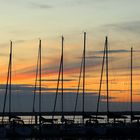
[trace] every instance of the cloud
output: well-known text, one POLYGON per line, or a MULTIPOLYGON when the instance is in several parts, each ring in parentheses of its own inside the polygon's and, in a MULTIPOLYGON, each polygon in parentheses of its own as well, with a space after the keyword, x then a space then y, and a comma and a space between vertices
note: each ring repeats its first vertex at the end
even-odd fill
MULTIPOLYGON (((12 108, 11 106, 12 111, 28 111, 32 111, 33 103, 33 92, 31 92, 33 88, 33 86, 29 85, 12 85, 12 89, 14 89, 14 92, 12 92, 12 108), (19 89, 21 89, 17 92, 15 91, 19 89)), ((85 110, 88 111, 95 110, 98 96, 97 92, 91 92, 89 93, 85 93, 85 110)), ((66 92, 65 90, 64 95, 64 110, 67 111, 73 111, 74 109, 75 102, 76 98, 76 96, 75 92, 69 91, 71 92, 66 92)), ((53 110, 55 95, 50 92, 47 93, 49 94, 42 94, 42 111, 51 111, 53 110)), ((0 85, 1 89, 4 89, 2 90, 0 90, 0 113, 2 110, 4 98, 4 92, 2 91, 5 89, 5 85, 0 85)), ((77 111, 81 111, 82 107, 82 94, 79 94, 77 107, 77 111)), ((57 111, 61 111, 61 93, 59 94, 58 95, 56 109, 57 111)), ((38 102, 39 96, 40 95, 36 94, 35 106, 35 110, 38 111, 38 102)), ((101 96, 101 104, 105 103, 106 96, 102 95, 101 96)), ((7 94, 6 111, 8 110, 8 96, 7 94)), ((101 106, 101 109, 104 109, 104 106, 101 106)), ((111 96, 110 100, 112 98, 111 96)))
MULTIPOLYGON (((14 89, 14 91, 12 91, 12 111, 18 111, 16 112, 27 111, 32 111, 33 105, 33 94, 32 90, 35 88, 31 85, 24 84, 22 85, 18 85, 14 84, 16 85, 12 85, 12 89, 14 89)), ((98 95, 98 91, 93 91, 95 92, 86 92, 85 95, 85 110, 88 111, 96 111, 97 101, 98 95)), ((67 111, 73 111, 74 109, 75 102, 76 98, 76 92, 72 91, 65 91, 64 94, 64 110, 67 111)), ((53 110, 55 95, 50 91, 46 94, 42 94, 42 111, 51 111, 53 110)), ((130 103, 128 102, 112 102, 111 100, 115 98, 113 97, 109 97, 110 101, 110 110, 115 110, 115 111, 120 110, 124 110, 126 111, 130 109, 128 107, 130 103)), ((5 85, 0 85, 0 113, 2 110, 4 98, 5 85)), ((106 111, 106 95, 101 95, 100 106, 100 111, 106 111)), ((62 93, 58 94, 56 109, 56 111, 61 111, 61 94, 62 93)), ((82 109, 82 94, 79 94, 77 107, 77 111, 81 111, 82 109)), ((36 94, 35 109, 37 112, 38 110, 38 102, 39 96, 40 95, 36 94)), ((140 108, 140 103, 135 102, 133 103, 134 107, 134 110, 139 110, 140 108)), ((6 111, 8 111, 8 103, 9 99, 7 94, 6 111)), ((47 89, 48 88, 42 88, 43 91, 47 89)))
MULTIPOLYGON (((94 52, 93 51, 89 51, 88 53, 90 53, 84 58, 88 59, 92 59, 90 58, 97 59, 102 59, 102 57, 101 56, 97 56, 90 54, 94 52)), ((75 58, 82 59, 82 57, 81 57, 77 57, 75 58)))
MULTIPOLYGON (((116 50, 110 50, 107 52, 111 54, 120 53, 125 53, 130 52, 130 50, 118 49, 116 50)), ((94 51, 95 53, 100 54, 101 53, 102 55, 103 51, 94 51)))
MULTIPOLYGON (((105 1, 104 0, 74 0, 69 2, 69 3, 67 3, 69 6, 80 6, 80 5, 91 4, 92 3, 92 4, 99 3, 100 4, 101 3, 107 2, 107 0, 105 1)), ((109 0, 108 1, 109 1, 109 0)))
MULTIPOLYGON (((40 80, 45 82, 46 81, 53 82, 57 82, 59 80, 57 79, 44 79, 40 80)), ((70 82, 75 81, 75 79, 63 79, 63 81, 70 82)), ((60 80, 61 82, 61 79, 60 80)))
POLYGON ((2 48, 9 47, 9 43, 1 43, 0 46, 2 48))
POLYGON ((44 9, 51 9, 53 7, 51 5, 38 3, 32 2, 30 2, 30 4, 33 8, 44 9))
POLYGON ((28 40, 17 40, 13 42, 17 43, 23 43, 27 41, 28 40))
MULTIPOLYGON (((87 58, 91 58, 98 59, 104 58, 101 56, 95 56, 98 55, 103 55, 104 51, 88 51, 88 55, 87 58)), ((120 53, 118 54, 123 53, 130 53, 131 51, 130 50, 122 49, 118 49, 114 50, 108 50, 108 53, 111 54, 117 54, 120 53)), ((133 52, 140 52, 140 50, 133 50, 133 52)), ((113 57, 112 56, 112 58, 113 58, 113 57)))
POLYGON ((4 53, 0 53, 1 58, 2 57, 6 57, 10 55, 5 53, 4 53))
POLYGON ((109 29, 109 30, 122 31, 136 34, 140 34, 140 21, 133 21, 129 22, 124 22, 111 24, 103 25, 102 27, 104 30, 109 29))
MULTIPOLYGON (((24 84, 12 84, 11 86, 12 94, 18 93, 23 94, 21 93, 25 94, 25 92, 28 94, 32 94, 34 90, 34 85, 24 84)), ((51 88, 45 87, 42 86, 41 91, 44 93, 42 94, 46 94, 50 93, 48 94, 52 93, 55 93, 57 89, 56 87, 52 88, 54 87, 51 88)), ((77 88, 65 88, 63 89, 64 93, 73 93, 75 94, 77 90, 77 88)), ((5 93, 6 84, 5 86, 5 84, 1 84, 0 87, 0 91, 1 93, 5 93)), ((85 90, 89 93, 90 90, 90 94, 94 94, 91 92, 91 89, 87 89, 85 90)), ((37 91, 39 90, 37 85, 36 91, 37 91)), ((59 91, 61 91, 61 87, 59 87, 59 91)), ((81 91, 82 91, 82 88, 78 89, 81 91)))
MULTIPOLYGON (((80 66, 80 62, 77 61, 73 62, 68 62, 66 63, 66 60, 65 63, 66 64, 64 68, 65 73, 71 73, 73 71, 77 72, 78 71, 79 73, 80 66)), ((17 73, 22 75, 23 74, 31 74, 35 75, 36 70, 36 66, 34 65, 35 66, 27 67, 26 67, 17 71, 17 73)), ((52 65, 50 65, 47 69, 47 74, 58 74, 59 68, 60 67, 56 64, 52 65)), ((93 64, 92 64, 90 60, 87 60, 86 63, 86 67, 91 67, 95 65, 93 64)), ((43 66, 47 65, 45 63, 42 67, 42 73, 42 74, 46 74, 46 67, 43 67, 43 66)), ((59 63, 59 60, 58 61, 59 63)))

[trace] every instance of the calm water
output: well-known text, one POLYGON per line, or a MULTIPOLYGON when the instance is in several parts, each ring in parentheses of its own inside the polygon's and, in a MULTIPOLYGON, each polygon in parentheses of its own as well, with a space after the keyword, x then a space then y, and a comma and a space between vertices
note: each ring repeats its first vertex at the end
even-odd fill
MULTIPOLYGON (((19 139, 16 138, 16 140, 136 140, 140 140, 140 138, 78 138, 67 137, 63 138, 47 138, 43 139, 35 138, 17 138, 19 139)), ((15 139, 0 139, 3 140, 15 140, 15 139)))

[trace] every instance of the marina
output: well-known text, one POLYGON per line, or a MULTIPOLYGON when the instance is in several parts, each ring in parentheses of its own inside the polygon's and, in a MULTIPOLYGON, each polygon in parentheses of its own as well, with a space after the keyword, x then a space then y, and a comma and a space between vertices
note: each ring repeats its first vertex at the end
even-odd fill
POLYGON ((39 44, 37 64, 35 80, 35 85, 33 93, 32 112, 11 112, 12 104, 11 106, 12 98, 12 40, 10 43, 10 50, 8 70, 6 87, 4 97, 3 112, 0 112, 1 121, 0 126, 0 138, 15 138, 19 137, 26 138, 35 138, 58 137, 68 136, 91 137, 114 137, 119 135, 123 137, 129 136, 131 137, 135 136, 136 138, 140 136, 139 130, 140 132, 140 111, 133 111, 133 52, 133 48, 131 48, 131 64, 130 69, 131 73, 130 75, 131 79, 130 86, 130 96, 131 94, 130 102, 131 106, 130 107, 130 111, 111 111, 109 101, 109 72, 108 67, 109 63, 108 42, 108 37, 105 38, 104 52, 102 59, 102 65, 100 81, 99 92, 97 100, 97 104, 96 111, 85 111, 85 96, 86 74, 85 76, 86 70, 86 32, 84 32, 83 51, 81 60, 81 64, 78 85, 77 90, 75 101, 74 107, 73 111, 64 111, 64 64, 63 66, 64 60, 64 37, 62 36, 61 44, 62 42, 61 51, 61 56, 59 68, 57 85, 55 94, 53 110, 51 111, 42 111, 42 71, 41 67, 42 63, 41 58, 42 58, 41 51, 41 40, 39 40, 39 44), (105 67, 106 73, 106 105, 107 111, 99 111, 100 99, 101 94, 104 68, 105 67), (82 78, 82 107, 81 105, 82 111, 77 111, 77 104, 79 96, 80 84, 82 78), (58 93, 61 98, 61 111, 56 111, 58 93), (38 95, 38 111, 36 111, 35 103, 37 93, 38 95), (8 105, 8 111, 6 111, 6 101, 9 100, 8 105))
POLYGON ((0 101, 0 140, 113 140, 140 140, 140 37, 140 0, 48 0, 0 0, 0 15, 1 19, 0 26, 0 101))

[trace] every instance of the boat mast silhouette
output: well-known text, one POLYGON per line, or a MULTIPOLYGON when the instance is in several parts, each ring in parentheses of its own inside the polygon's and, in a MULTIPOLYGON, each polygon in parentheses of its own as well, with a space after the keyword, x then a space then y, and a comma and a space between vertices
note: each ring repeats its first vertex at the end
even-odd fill
POLYGON ((2 120, 2 125, 4 122, 3 123, 4 120, 4 116, 6 107, 6 103, 8 91, 8 87, 9 89, 9 120, 10 122, 11 110, 11 87, 12 73, 12 41, 10 41, 10 47, 9 62, 7 76, 6 88, 4 96, 4 101, 2 115, 3 113, 2 120))
POLYGON ((131 122, 132 124, 133 116, 133 101, 132 103, 133 99, 133 92, 132 94, 133 90, 133 47, 131 47, 131 80, 130 84, 131 88, 130 95, 131 93, 130 97, 131 95, 130 99, 131 97, 131 103, 130 107, 131 111, 130 109, 131 113, 131 122))
POLYGON ((97 101, 96 117, 96 120, 98 118, 97 115, 98 117, 99 107, 100 99, 101 95, 102 83, 103 78, 104 66, 106 63, 106 86, 107 100, 107 121, 109 124, 109 113, 110 115, 109 110, 109 82, 108 78, 109 80, 108 67, 108 38, 106 35, 105 40, 105 42, 103 56, 102 64, 101 73, 100 82, 99 89, 99 93, 97 101))
POLYGON ((57 100, 59 88, 60 79, 62 66, 62 53, 61 56, 60 63, 58 76, 56 90, 55 97, 53 109, 52 120, 54 119, 54 112, 55 114, 57 100))
MULTIPOLYGON (((41 95, 42 97, 41 92, 41 74, 42 76, 41 71, 41 39, 39 39, 39 43, 38 54, 37 63, 36 72, 35 81, 35 85, 33 93, 34 93, 33 96, 33 106, 32 110, 34 114, 36 112, 35 109, 36 94, 37 90, 37 85, 39 81, 38 92, 39 90, 39 103, 38 101, 39 105, 38 103, 39 112, 39 124, 41 124, 41 107, 42 109, 41 104, 41 95)), ((37 124, 38 122, 37 116, 35 116, 35 124, 37 124)), ((33 115, 31 118, 31 124, 33 120, 33 115)))
POLYGON ((62 67, 61 71, 62 69, 61 80, 61 101, 62 105, 61 103, 62 115, 62 119, 61 117, 62 124, 64 121, 64 94, 63 96, 64 92, 63 94, 64 83, 63 78, 64 78, 63 73, 64 75, 64 47, 63 49, 64 45, 64 38, 62 35, 62 49, 61 47, 62 51, 61 49, 62 53, 62 67))
POLYGON ((80 71, 79 76, 77 89, 76 96, 74 109, 74 113, 73 120, 75 120, 75 115, 77 107, 79 94, 81 81, 82 74, 83 62, 83 55, 82 53, 82 58, 80 67, 80 71))
POLYGON ((64 77, 64 38, 62 35, 61 40, 61 56, 59 70, 57 84, 55 96, 53 109, 52 120, 53 122, 54 118, 54 112, 55 114, 57 100, 59 88, 60 80, 61 82, 61 121, 63 124, 65 120, 64 115, 64 79, 63 81, 64 77))
POLYGON ((109 124, 109 83, 107 82, 109 82, 108 78, 109 80, 108 69, 108 39, 107 35, 105 40, 106 52, 106 84, 107 98, 107 121, 109 124))
MULTIPOLYGON (((11 114, 11 84, 12 80, 11 82, 12 78, 12 41, 10 41, 10 66, 9 79, 9 115, 11 114)), ((9 121, 10 121, 10 117, 9 117, 9 121)))
POLYGON ((42 70, 41 63, 42 65, 41 56, 42 58, 41 54, 42 56, 41 51, 41 40, 39 40, 39 125, 41 125, 41 110, 42 112, 41 108, 42 110, 41 102, 42 104, 41 91, 41 85, 42 87, 41 83, 42 77, 41 78, 42 74, 42 70))
POLYGON ((84 122, 85 108, 85 66, 86 64, 85 59, 86 45, 86 32, 84 32, 84 44, 83 57, 83 101, 82 106, 83 104, 82 108, 83 116, 83 124, 84 122))
POLYGON ((97 105, 96 114, 96 120, 98 117, 99 107, 101 94, 102 86, 103 77, 104 69, 105 59, 106 49, 106 45, 104 45, 104 50, 102 60, 102 65, 100 79, 99 92, 99 93, 97 101, 97 105))

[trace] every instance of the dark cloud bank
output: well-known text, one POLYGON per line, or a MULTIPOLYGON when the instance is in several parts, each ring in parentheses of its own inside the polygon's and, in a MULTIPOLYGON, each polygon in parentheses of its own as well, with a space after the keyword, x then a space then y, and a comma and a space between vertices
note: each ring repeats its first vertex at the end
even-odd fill
MULTIPOLYGON (((13 85, 12 88, 12 111, 18 111, 16 112, 22 111, 24 112, 25 111, 29 112, 32 111, 33 105, 33 91, 34 87, 30 85, 13 85)), ((53 109, 54 104, 55 92, 52 92, 52 91, 45 88, 42 88, 43 93, 42 96, 42 111, 52 111, 53 109)), ((72 91, 65 91, 64 94, 64 110, 67 111, 73 111, 74 109, 75 102, 76 96, 76 90, 75 93, 72 89, 72 91)), ((88 92, 90 93, 86 93, 85 100, 85 110, 88 111, 94 111, 96 110, 97 100, 98 95, 97 92, 88 92)), ((121 102, 110 102, 110 110, 121 111, 129 111, 130 109, 130 103, 126 102, 125 103, 121 102)), ((4 96, 5 90, 5 85, 1 85, 0 88, 1 88, 0 93, 0 111, 2 111, 3 105, 4 96)), ((106 111, 106 96, 101 96, 100 109, 100 111, 106 111)), ((79 94, 77 110, 80 111, 82 111, 82 94, 79 94)), ((59 92, 58 97, 56 110, 58 111, 61 111, 61 95, 59 92)), ((133 104, 133 109, 135 110, 139 110, 140 108, 140 103, 136 102, 134 103, 133 104)), ((35 110, 38 111, 38 94, 36 94, 36 99, 35 110)), ((9 96, 7 95, 6 111, 8 108, 8 102, 9 96)))

